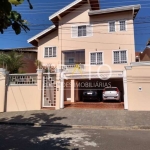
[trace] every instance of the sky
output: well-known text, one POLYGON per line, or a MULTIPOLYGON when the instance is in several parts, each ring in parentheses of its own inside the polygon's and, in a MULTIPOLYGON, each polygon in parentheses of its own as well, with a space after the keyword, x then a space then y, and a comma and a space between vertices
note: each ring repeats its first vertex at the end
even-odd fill
MULTIPOLYGON (((47 18, 54 13, 67 5, 72 2, 74 1, 72 0, 30 0, 34 8, 31 10, 29 9, 28 4, 26 1, 23 4, 13 8, 15 10, 22 14, 22 18, 28 21, 28 25, 30 29, 27 33, 23 31, 22 31, 20 35, 16 35, 12 29, 8 28, 4 33, 5 34, 0 34, 0 49, 13 48, 25 47, 29 47, 33 45, 27 43, 27 40, 42 31, 49 27, 53 23, 47 18)), ((141 9, 136 17, 134 21, 135 25, 134 24, 135 30, 135 50, 138 51, 143 51, 145 47, 147 42, 150 38, 150 1, 148 0, 100 0, 101 9, 109 8, 113 7, 124 6, 128 5, 141 4, 141 9)))

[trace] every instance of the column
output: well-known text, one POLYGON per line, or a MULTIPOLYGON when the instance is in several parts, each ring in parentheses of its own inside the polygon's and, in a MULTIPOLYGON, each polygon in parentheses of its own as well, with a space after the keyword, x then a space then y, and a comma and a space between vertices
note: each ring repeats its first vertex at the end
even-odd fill
POLYGON ((6 81, 7 73, 5 69, 1 68, 0 69, 0 112, 8 111, 7 110, 7 92, 6 83, 7 85, 6 81))
POLYGON ((56 79, 56 109, 58 110, 59 109, 63 109, 64 107, 64 93, 63 95, 64 91, 64 80, 62 76, 63 76, 63 73, 59 72, 55 75, 57 76, 56 79))
POLYGON ((128 107, 128 102, 127 89, 127 79, 126 70, 124 70, 123 73, 123 80, 124 94, 124 109, 126 109, 127 111, 128 107))
POLYGON ((40 110, 43 106, 43 84, 42 86, 43 82, 43 69, 37 69, 37 84, 39 93, 38 91, 37 95, 38 93, 38 98, 37 102, 39 103, 39 107, 38 105, 39 109, 40 110))
POLYGON ((73 80, 71 80, 71 102, 75 102, 75 81, 73 80))

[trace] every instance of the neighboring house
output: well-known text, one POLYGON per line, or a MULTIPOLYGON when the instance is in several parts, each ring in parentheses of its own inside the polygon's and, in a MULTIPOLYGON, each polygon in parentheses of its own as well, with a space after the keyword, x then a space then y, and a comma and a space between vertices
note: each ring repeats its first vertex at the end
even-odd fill
POLYGON ((150 46, 146 46, 146 47, 143 52, 137 52, 136 54, 136 58, 140 61, 150 61, 150 46))
POLYGON ((36 73, 36 69, 37 69, 35 65, 35 60, 37 60, 37 47, 23 47, 25 48, 20 48, 4 49, 0 49, 0 54, 1 52, 4 53, 8 53, 12 51, 15 51, 19 53, 23 53, 23 59, 25 63, 24 68, 20 68, 20 72, 23 73, 36 73))
MULTIPOLYGON (((38 59, 46 66, 50 64, 56 65, 58 69, 60 65, 62 65, 62 69, 66 70, 65 75, 68 79, 63 81, 65 83, 69 82, 70 87, 61 87, 60 93, 61 103, 61 108, 63 108, 63 100, 71 100, 71 102, 80 101, 82 93, 85 88, 83 87, 75 87, 76 83, 85 83, 90 81, 91 83, 100 82, 102 83, 100 88, 104 88, 104 82, 111 83, 111 86, 115 86, 119 88, 122 94, 122 99, 125 103, 125 109, 127 109, 127 93, 126 82, 122 79, 126 76, 125 71, 125 66, 128 66, 130 63, 135 61, 135 53, 134 30, 134 20, 141 6, 139 5, 133 5, 113 8, 103 9, 100 8, 99 0, 77 0, 50 16, 49 19, 54 24, 47 29, 36 35, 28 40, 32 45, 38 47, 38 59), (73 72, 77 64, 79 68, 83 72, 73 72), (100 76, 96 75, 97 71, 100 71, 100 76), (91 80, 89 80, 89 72, 91 72, 90 76, 91 80), (110 70, 112 75, 109 77, 110 70), (105 79, 109 78, 108 80, 105 79)), ((46 102, 47 97, 44 97, 46 93, 44 91, 43 98, 43 102, 42 107, 48 107, 55 106, 55 103, 51 105, 51 100, 47 105, 46 102)), ((92 87, 86 87, 87 89, 92 87)))

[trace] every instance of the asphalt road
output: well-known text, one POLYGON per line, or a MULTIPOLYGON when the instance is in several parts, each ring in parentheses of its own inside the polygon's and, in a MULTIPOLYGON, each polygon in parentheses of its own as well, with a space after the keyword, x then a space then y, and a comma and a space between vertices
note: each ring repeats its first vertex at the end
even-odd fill
POLYGON ((11 126, 1 125, 0 128, 0 150, 149 150, 150 148, 150 130, 115 130, 110 130, 90 129, 71 129, 61 128, 40 127, 18 126, 11 126))

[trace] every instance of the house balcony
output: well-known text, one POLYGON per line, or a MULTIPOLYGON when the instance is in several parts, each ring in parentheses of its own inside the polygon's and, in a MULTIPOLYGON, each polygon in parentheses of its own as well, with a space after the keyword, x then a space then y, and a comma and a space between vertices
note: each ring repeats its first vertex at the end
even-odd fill
POLYGON ((85 50, 74 50, 70 51, 63 51, 62 54, 62 69, 65 71, 70 72, 75 70, 76 69, 82 69, 83 71, 85 64, 85 50))

